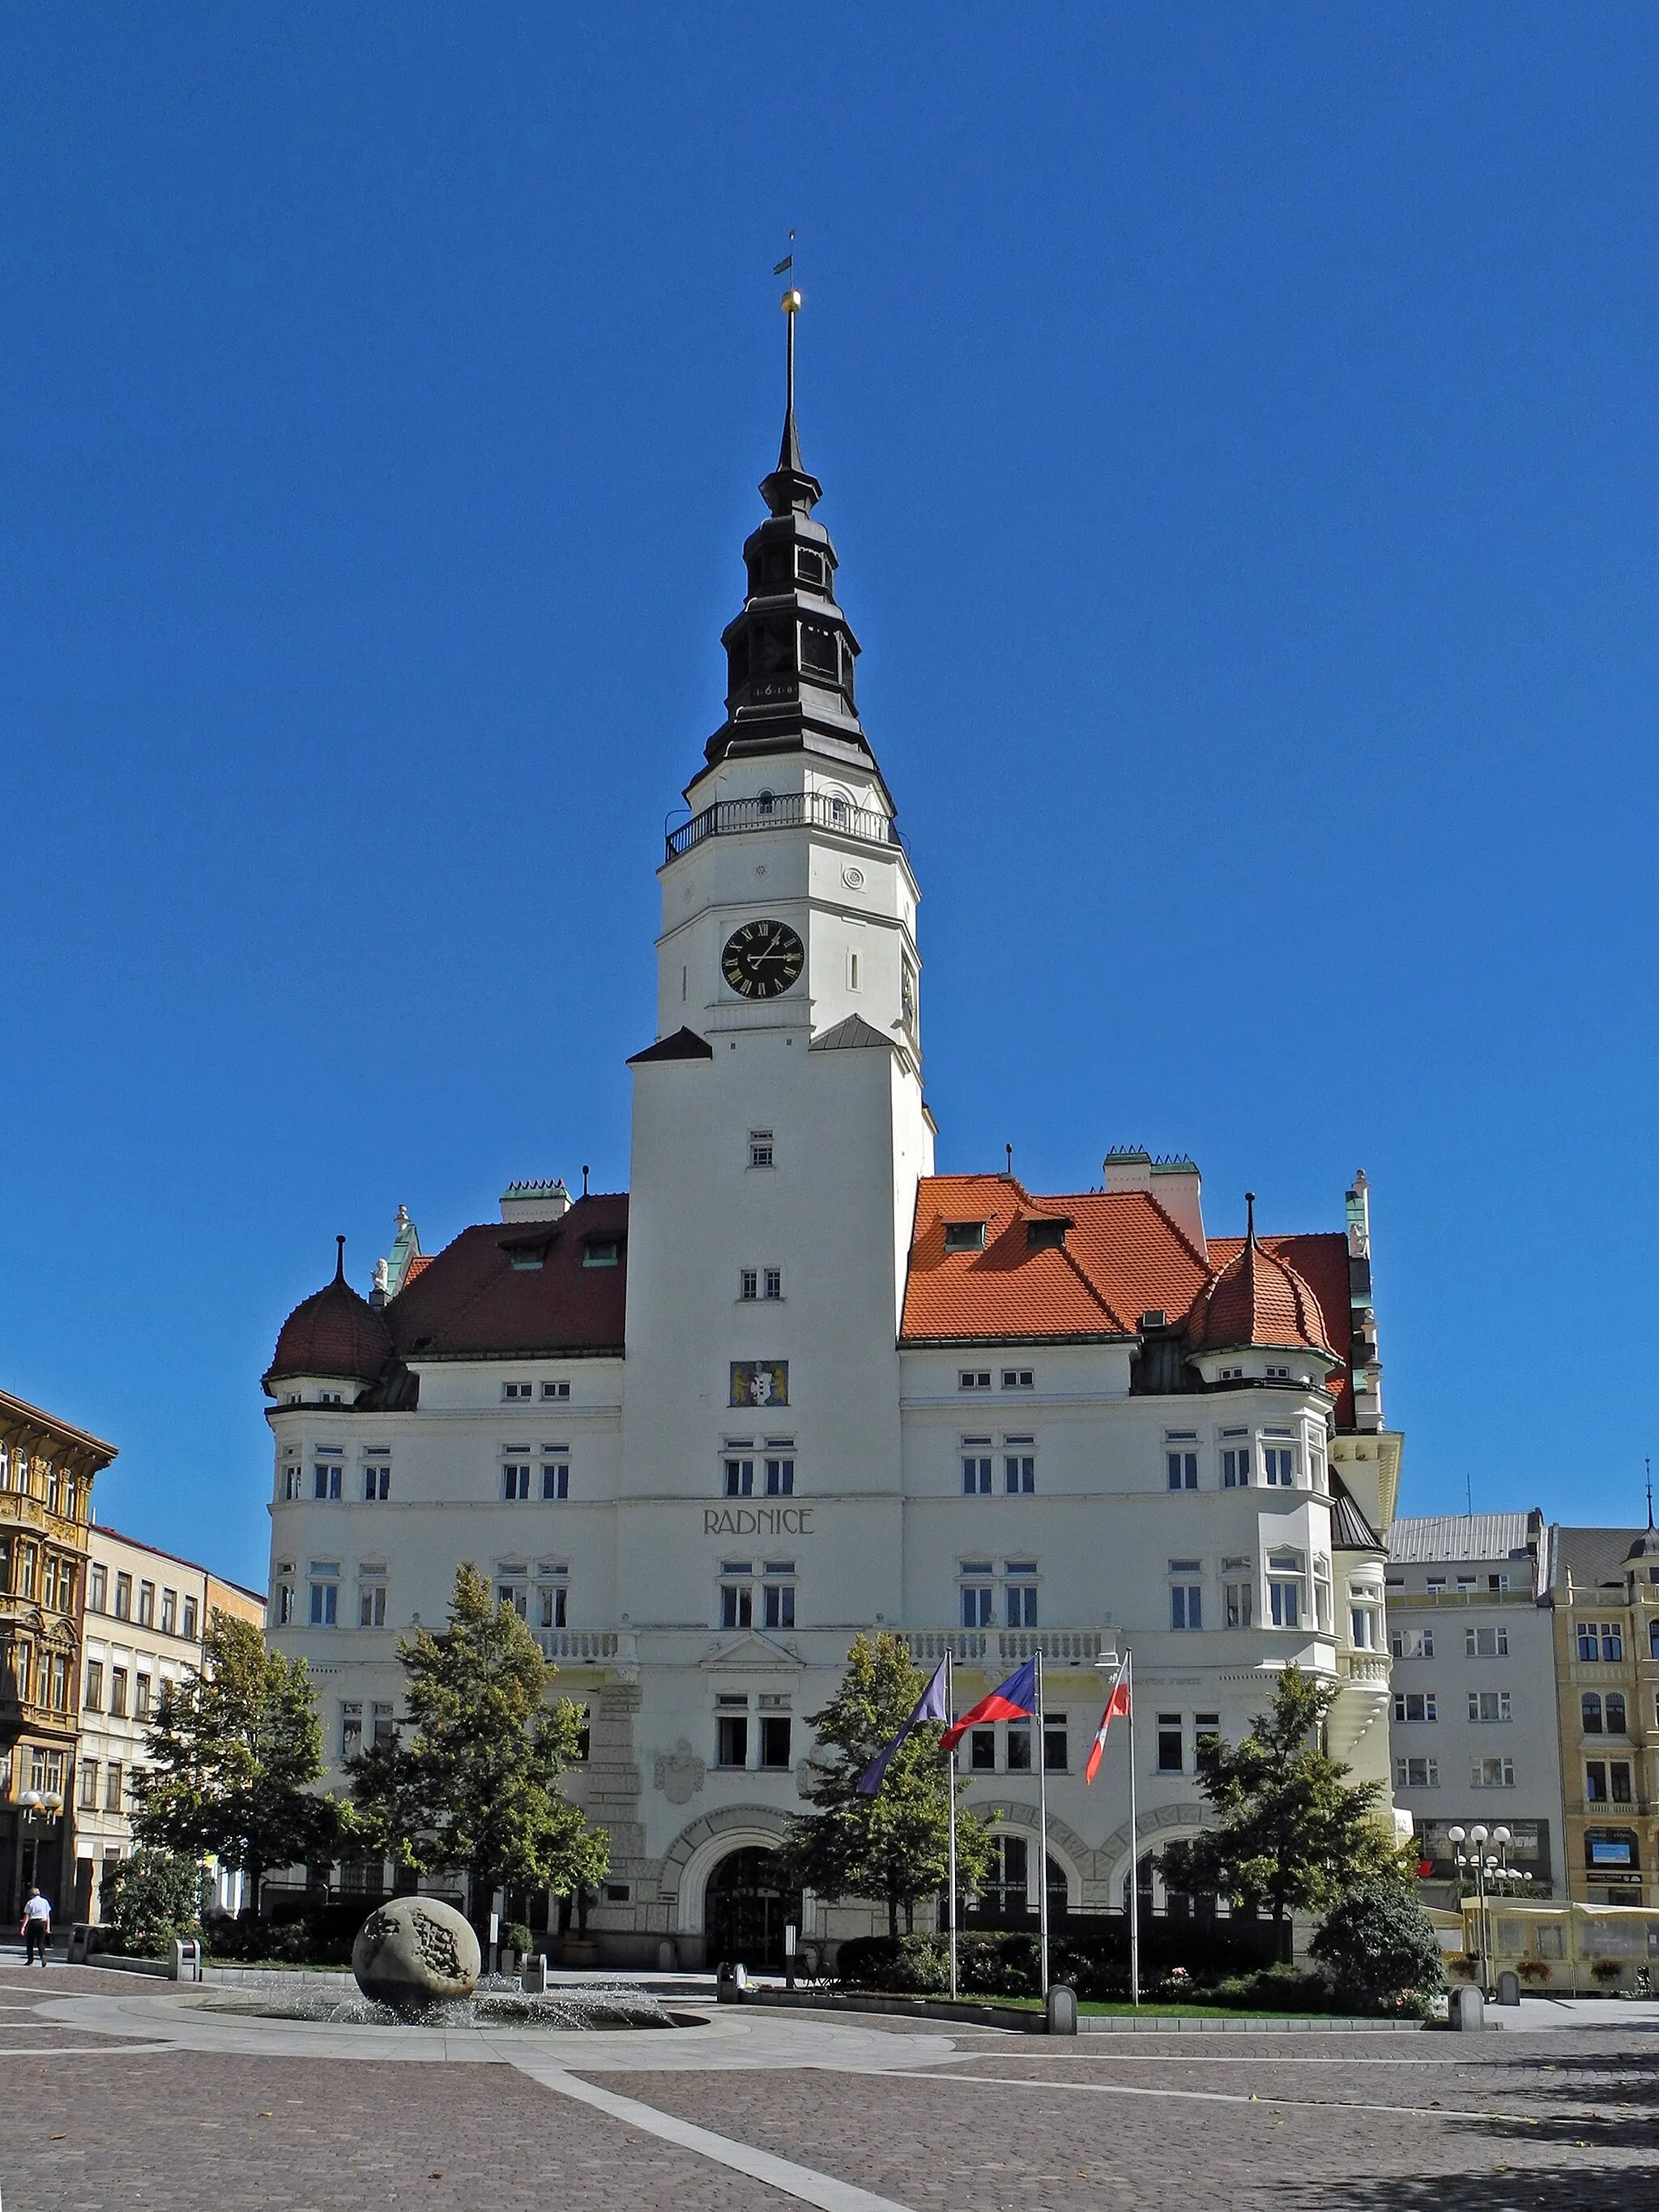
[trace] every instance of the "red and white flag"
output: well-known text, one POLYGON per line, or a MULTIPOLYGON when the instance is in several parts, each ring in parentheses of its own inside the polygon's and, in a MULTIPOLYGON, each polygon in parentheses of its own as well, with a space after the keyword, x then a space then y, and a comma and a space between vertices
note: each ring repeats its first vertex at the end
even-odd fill
POLYGON ((1129 1663, 1127 1653, 1120 1665, 1089 1754, 1085 1767, 1085 1786, 1093 1783, 1102 1761, 1109 1727, 1114 1717, 1128 1715, 1130 1709, 1129 1663))

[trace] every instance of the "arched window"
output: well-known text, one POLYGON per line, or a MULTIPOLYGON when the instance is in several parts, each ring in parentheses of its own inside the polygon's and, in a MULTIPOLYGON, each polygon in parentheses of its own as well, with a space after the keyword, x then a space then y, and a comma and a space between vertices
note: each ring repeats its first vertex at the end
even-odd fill
POLYGON ((1626 1699, 1624 1694, 1617 1692, 1609 1692, 1605 1698, 1605 1713, 1606 1732, 1610 1735, 1625 1735, 1627 1731, 1626 1699))
POLYGON ((1581 1698, 1582 1726, 1583 1733, 1601 1735, 1603 1731, 1602 1704, 1600 1694, 1593 1692, 1584 1692, 1581 1698))

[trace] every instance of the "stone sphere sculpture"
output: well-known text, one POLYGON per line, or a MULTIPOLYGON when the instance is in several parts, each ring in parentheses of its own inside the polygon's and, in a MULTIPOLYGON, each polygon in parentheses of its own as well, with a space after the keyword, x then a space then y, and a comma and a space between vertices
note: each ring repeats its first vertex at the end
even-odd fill
POLYGON ((460 1911, 436 1899, 414 1896, 394 1899, 369 1914, 353 1942, 352 1972, 365 1997, 404 2009, 419 2008, 437 2001, 466 1996, 475 1990, 481 1970, 481 1954, 477 1935, 460 1911))

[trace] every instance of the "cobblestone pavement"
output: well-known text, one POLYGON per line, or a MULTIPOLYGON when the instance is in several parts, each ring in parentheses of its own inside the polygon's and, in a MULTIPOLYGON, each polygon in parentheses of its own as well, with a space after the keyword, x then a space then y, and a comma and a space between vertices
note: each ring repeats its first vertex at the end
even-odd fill
POLYGON ((836 2204, 842 2185, 915 2212, 1049 2212, 1055 2206, 1180 2212, 1223 2198, 1226 2212, 1638 2212, 1659 2209, 1659 2034, 1613 2029, 1530 2036, 1326 2036, 1099 2037, 1060 2041, 976 2029, 946 2039, 931 2022, 729 2011, 699 2036, 494 2038, 464 2065, 374 2057, 349 2033, 311 2056, 283 2025, 204 2018, 179 1994, 94 1969, 30 1976, 0 1966, 0 2046, 9 2097, 0 2148, 0 2198, 8 2212, 119 2212, 163 2203, 170 2212, 508 2211, 570 2203, 586 2212, 744 2212, 836 2204), (793 2162, 757 2179, 723 2162, 721 2141, 793 2162), (710 2131, 700 2148, 653 2132, 684 2124, 710 2131), (112 1984, 146 2001, 122 2013, 109 2004, 112 1984), (605 2094, 598 2111, 568 2093, 585 2081, 605 2094))

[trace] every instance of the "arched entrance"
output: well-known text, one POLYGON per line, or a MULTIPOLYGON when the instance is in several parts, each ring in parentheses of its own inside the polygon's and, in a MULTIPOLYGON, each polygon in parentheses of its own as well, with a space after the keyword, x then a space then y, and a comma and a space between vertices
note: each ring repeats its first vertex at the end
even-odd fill
POLYGON ((720 1861, 708 1877, 705 1889, 704 1923, 708 1964, 741 1963, 751 1968, 781 1967, 784 1958, 784 1929, 786 1923, 800 1924, 800 1893, 788 1886, 780 1853, 750 1845, 736 1850, 720 1861))

